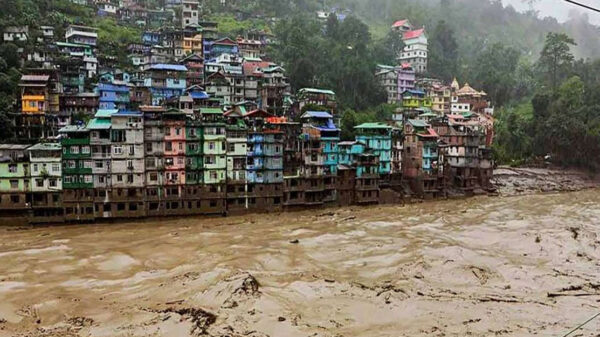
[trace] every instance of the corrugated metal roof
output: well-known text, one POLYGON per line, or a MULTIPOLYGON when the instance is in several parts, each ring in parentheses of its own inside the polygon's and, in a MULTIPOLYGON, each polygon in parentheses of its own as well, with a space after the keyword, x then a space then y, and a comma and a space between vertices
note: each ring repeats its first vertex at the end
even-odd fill
POLYGON ((301 93, 318 93, 322 94, 335 95, 335 92, 331 90, 318 89, 312 88, 303 88, 298 91, 301 93))
POLYGON ((99 119, 95 118, 91 120, 90 120, 87 126, 89 129, 94 130, 101 130, 110 129, 110 128, 112 124, 110 120, 106 119, 99 119))
POLYGON ((355 129, 391 129, 392 127, 388 125, 381 123, 363 123, 363 124, 356 126, 355 129))
POLYGON ((114 114, 118 112, 118 109, 99 109, 95 115, 96 118, 105 118, 110 117, 114 114))
POLYGON ((330 113, 323 111, 308 111, 304 113, 301 118, 333 118, 333 117, 330 113))
POLYGON ((61 144, 57 143, 38 143, 26 149, 29 151, 60 151, 62 148, 61 144))
POLYGON ((161 70, 178 71, 182 71, 184 72, 188 70, 185 66, 181 65, 171 64, 155 64, 150 67, 150 70, 161 70))
POLYGON ((223 111, 219 108, 201 108, 200 111, 201 114, 223 114, 223 111))
POLYGON ((21 77, 21 81, 36 81, 36 82, 40 81, 44 81, 44 82, 49 80, 49 75, 24 75, 21 77))

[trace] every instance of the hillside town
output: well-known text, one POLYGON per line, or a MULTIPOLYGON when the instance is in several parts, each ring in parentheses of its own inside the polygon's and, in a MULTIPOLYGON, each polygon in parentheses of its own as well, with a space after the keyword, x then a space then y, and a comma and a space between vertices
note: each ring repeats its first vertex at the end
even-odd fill
MULTIPOLYGON (((97 14, 140 23, 146 28, 138 42, 127 46, 128 69, 120 67, 114 56, 100 54, 97 28, 72 24, 59 36, 52 26, 18 26, 5 28, 2 39, 17 44, 34 40, 35 48, 20 48, 21 58, 28 66, 22 74, 12 116, 18 141, 12 144, 0 144, 0 216, 37 223, 90 222, 103 219, 196 215, 226 215, 250 212, 274 212, 317 207, 400 203, 410 198, 427 199, 490 193, 493 167, 491 148, 494 137, 494 109, 486 93, 456 79, 451 83, 427 77, 428 45, 426 28, 414 27, 409 20, 399 20, 390 29, 403 37, 404 45, 395 65, 377 65, 376 78, 387 95, 387 102, 398 107, 392 119, 354 125, 355 139, 341 139, 341 115, 335 92, 326 88, 301 88, 293 92, 287 77, 285 65, 272 62, 268 46, 277 42, 269 32, 253 30, 239 36, 220 36, 217 23, 203 21, 199 0, 168 0, 162 10, 147 9, 136 1, 73 1, 96 8, 97 14)), ((332 13, 316 13, 325 18, 332 13)))

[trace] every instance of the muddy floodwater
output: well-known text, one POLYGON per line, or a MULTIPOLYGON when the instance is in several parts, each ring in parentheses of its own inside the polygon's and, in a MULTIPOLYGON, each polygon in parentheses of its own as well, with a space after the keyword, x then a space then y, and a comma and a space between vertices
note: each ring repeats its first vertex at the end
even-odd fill
MULTIPOLYGON (((600 189, 573 193, 444 201, 405 206, 333 209, 295 213, 224 218, 188 218, 113 224, 30 228, 0 227, 0 336, 282 336, 286 337, 303 336, 560 336, 600 311, 600 189)), ((600 336, 600 320, 592 322, 573 336, 600 336)))

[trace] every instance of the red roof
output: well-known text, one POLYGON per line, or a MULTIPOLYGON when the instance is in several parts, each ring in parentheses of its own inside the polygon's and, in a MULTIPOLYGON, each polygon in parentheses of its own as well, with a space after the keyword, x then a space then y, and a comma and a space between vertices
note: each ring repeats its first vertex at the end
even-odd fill
POLYGON ((401 65, 402 69, 412 68, 411 64, 409 63, 402 63, 401 65))
POLYGON ((405 40, 417 38, 424 34, 425 31, 423 27, 422 29, 415 30, 404 33, 403 38, 405 40))
POLYGON ((265 118, 272 117, 274 116, 264 110, 258 109, 256 110, 251 111, 244 115, 244 117, 263 117, 265 118))
POLYGON ((418 134, 418 136, 432 138, 439 138, 439 136, 435 130, 432 128, 430 127, 426 129, 427 133, 422 133, 418 134))
POLYGON ((244 75, 248 76, 249 75, 253 75, 258 68, 267 68, 272 64, 269 62, 262 61, 260 62, 244 62, 243 65, 243 71, 244 75))
POLYGON ((214 42, 214 44, 225 45, 237 45, 237 43, 231 39, 229 38, 223 38, 214 42))
POLYGON ((404 26, 407 22, 409 20, 398 20, 400 21, 396 21, 392 26, 392 28, 398 28, 404 26))

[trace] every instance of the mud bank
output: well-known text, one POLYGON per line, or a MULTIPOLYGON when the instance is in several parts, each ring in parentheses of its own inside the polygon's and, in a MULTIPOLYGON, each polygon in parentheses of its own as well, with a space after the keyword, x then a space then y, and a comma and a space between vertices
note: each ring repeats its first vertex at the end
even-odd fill
POLYGON ((591 174, 587 172, 572 170, 549 169, 527 168, 516 168, 502 167, 494 170, 494 175, 491 181, 501 196, 502 195, 507 196, 537 193, 560 192, 571 192, 600 187, 600 177, 591 174))
MULTIPOLYGON (((374 207, 212 219, 193 218, 113 225, 73 226, 28 229, 0 228, 0 336, 256 336, 370 336, 557 336, 596 313, 600 304, 600 242, 597 225, 600 221, 600 191, 592 190, 572 193, 492 198, 487 197, 433 202, 418 205, 374 207)), ((600 322, 592 322, 577 336, 597 336, 600 322)))

